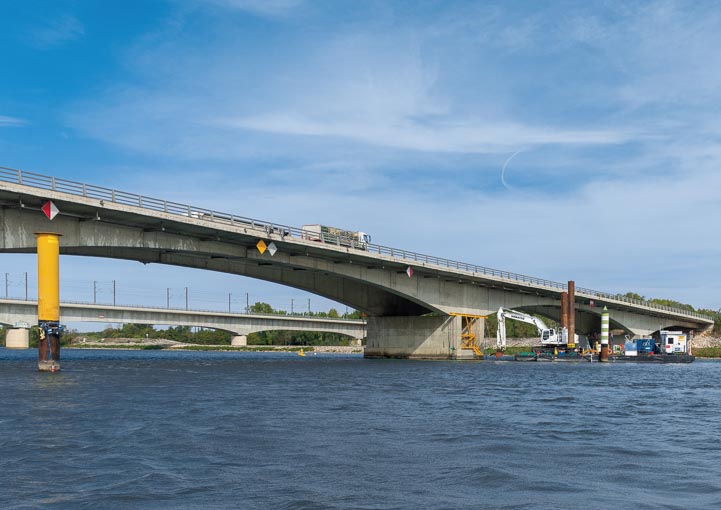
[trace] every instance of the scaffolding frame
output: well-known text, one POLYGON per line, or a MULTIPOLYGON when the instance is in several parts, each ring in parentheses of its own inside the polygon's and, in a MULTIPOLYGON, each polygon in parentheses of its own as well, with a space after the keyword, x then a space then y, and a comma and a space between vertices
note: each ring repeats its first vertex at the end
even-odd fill
POLYGON ((462 318, 461 343, 461 349, 472 350, 477 357, 482 358, 484 356, 479 344, 477 336, 473 330, 480 319, 486 319, 489 315, 477 315, 461 313, 450 313, 451 316, 457 316, 462 318))

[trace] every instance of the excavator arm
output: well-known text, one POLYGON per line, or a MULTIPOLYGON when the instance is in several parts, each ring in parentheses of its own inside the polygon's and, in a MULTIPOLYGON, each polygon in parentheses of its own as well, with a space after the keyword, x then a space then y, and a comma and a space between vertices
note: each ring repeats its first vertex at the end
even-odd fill
POLYGON ((505 351, 506 347, 506 331, 505 322, 506 318, 526 323, 533 324, 538 330, 539 337, 543 334, 543 331, 548 329, 545 323, 536 317, 515 310, 505 309, 500 307, 497 313, 498 324, 497 331, 497 350, 501 352, 505 351))

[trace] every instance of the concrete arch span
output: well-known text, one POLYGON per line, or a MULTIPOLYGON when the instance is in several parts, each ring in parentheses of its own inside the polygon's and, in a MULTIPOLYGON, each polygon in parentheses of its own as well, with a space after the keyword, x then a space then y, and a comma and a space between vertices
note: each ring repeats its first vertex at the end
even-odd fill
MULTIPOLYGON (((370 256, 359 250, 329 247, 296 240, 285 241, 283 237, 239 235, 228 237, 227 232, 191 225, 174 226, 173 221, 148 220, 128 213, 123 215, 128 223, 136 222, 145 228, 110 222, 102 216, 106 211, 98 209, 99 220, 59 215, 53 222, 53 228, 63 235, 60 244, 60 254, 122 259, 202 269, 250 277, 296 288, 333 300, 361 311, 372 317, 419 316, 434 312, 444 314, 457 313, 479 315, 495 313, 499 306, 510 307, 543 303, 560 304, 559 289, 526 289, 522 283, 498 282, 482 274, 413 264, 414 273, 412 278, 406 274, 407 262, 370 256), (259 239, 272 240, 279 250, 274 256, 257 251, 255 244, 259 239)), ((10 208, 0 210, 0 225, 5 225, 0 252, 34 253, 36 244, 34 232, 48 229, 47 220, 35 211, 10 208), (24 227, 18 231, 8 227, 20 224, 24 227)))
MULTIPOLYGON (((343 334, 353 338, 365 338, 365 325, 364 321, 312 317, 250 314, 234 314, 222 312, 215 312, 101 305, 61 303, 60 316, 62 323, 100 322, 105 323, 145 324, 157 326, 184 326, 199 327, 229 332, 235 336, 270 330, 343 334)), ((17 321, 24 321, 31 325, 37 324, 37 303, 28 301, 0 299, 0 323, 12 324, 17 321)))
MULTIPOLYGON (((394 289, 385 276, 385 272, 369 266, 321 259, 308 254, 293 252, 280 241, 275 241, 280 251, 272 258, 267 252, 261 255, 255 247, 213 239, 190 237, 154 230, 148 230, 96 221, 80 221, 76 218, 58 216, 54 221, 54 229, 63 236, 60 243, 60 254, 132 260, 144 263, 156 263, 214 271, 249 277, 296 288, 333 300, 371 315, 421 315, 431 312, 443 312, 410 294, 394 289)), ((6 235, 0 251, 16 253, 33 253, 37 250, 34 232, 49 229, 41 217, 27 215, 12 209, 0 210, 0 217, 5 216, 5 223, 24 224, 25 228, 13 233, 11 240, 6 235)))

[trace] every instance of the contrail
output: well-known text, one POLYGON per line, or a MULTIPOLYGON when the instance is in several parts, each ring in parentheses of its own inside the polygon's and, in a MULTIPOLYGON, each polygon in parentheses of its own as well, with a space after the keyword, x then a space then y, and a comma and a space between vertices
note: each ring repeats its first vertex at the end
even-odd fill
POLYGON ((503 186, 509 191, 511 191, 511 187, 509 186, 505 180, 505 172, 508 165, 513 158, 517 155, 522 152, 526 149, 520 149, 507 158, 503 165, 501 175, 501 181, 503 186))

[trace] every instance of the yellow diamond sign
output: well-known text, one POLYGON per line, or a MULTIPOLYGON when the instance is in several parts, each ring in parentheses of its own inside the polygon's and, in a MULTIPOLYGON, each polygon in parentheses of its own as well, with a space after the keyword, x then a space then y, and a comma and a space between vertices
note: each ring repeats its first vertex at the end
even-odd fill
POLYGON ((262 254, 267 250, 267 246, 265 242, 262 240, 260 240, 256 245, 257 248, 260 253, 261 254, 262 254))

